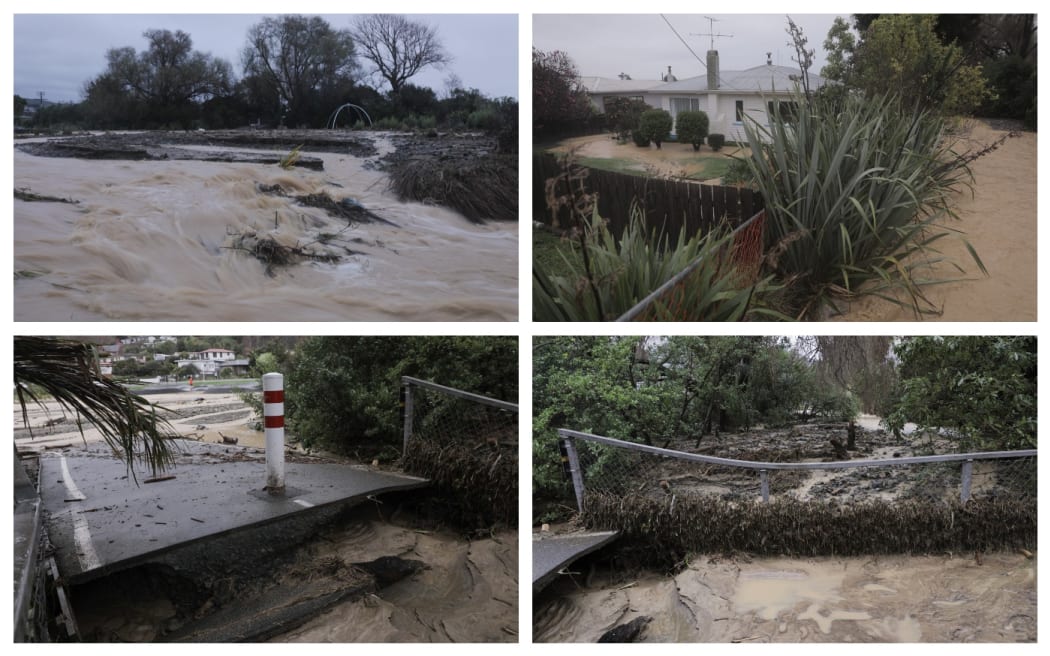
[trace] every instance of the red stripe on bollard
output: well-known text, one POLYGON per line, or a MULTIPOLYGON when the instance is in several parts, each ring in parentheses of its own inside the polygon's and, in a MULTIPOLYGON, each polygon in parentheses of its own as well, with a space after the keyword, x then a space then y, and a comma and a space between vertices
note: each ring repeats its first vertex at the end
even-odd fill
POLYGON ((279 415, 277 416, 265 416, 265 428, 284 428, 284 415, 279 415))
POLYGON ((284 403, 284 389, 279 390, 272 390, 264 391, 263 396, 263 403, 284 403))

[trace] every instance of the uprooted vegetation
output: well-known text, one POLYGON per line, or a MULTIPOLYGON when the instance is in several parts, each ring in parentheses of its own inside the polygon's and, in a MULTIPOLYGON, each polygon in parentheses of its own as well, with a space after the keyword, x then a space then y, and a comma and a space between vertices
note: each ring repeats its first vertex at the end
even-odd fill
POLYGON ((518 164, 516 156, 498 154, 495 141, 491 139, 467 137, 449 138, 434 141, 402 140, 396 141, 397 150, 381 159, 381 166, 389 174, 389 187, 402 200, 445 206, 457 211, 472 222, 481 223, 487 220, 517 221, 518 217, 518 164))
POLYGON ((351 247, 350 243, 361 244, 361 239, 346 239, 345 233, 362 223, 381 223, 397 227, 394 223, 365 208, 351 198, 336 200, 325 192, 298 195, 290 194, 279 185, 257 184, 257 190, 261 193, 292 199, 296 204, 308 207, 322 209, 330 216, 347 220, 347 224, 335 232, 326 230, 322 220, 309 222, 305 216, 299 216, 300 222, 313 228, 320 228, 310 240, 304 241, 294 235, 284 235, 277 233, 281 223, 281 215, 275 212, 273 229, 269 232, 257 227, 239 228, 227 228, 228 244, 223 248, 246 252, 264 265, 266 274, 271 277, 275 277, 277 269, 309 261, 330 264, 338 263, 346 257, 366 254, 351 247))

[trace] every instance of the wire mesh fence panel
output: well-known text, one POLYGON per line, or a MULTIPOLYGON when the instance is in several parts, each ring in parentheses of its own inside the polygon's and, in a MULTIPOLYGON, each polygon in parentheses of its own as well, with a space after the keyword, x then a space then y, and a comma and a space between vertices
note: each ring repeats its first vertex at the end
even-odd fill
POLYGON ((790 553, 866 553, 1034 545, 1036 518, 1036 458, 1034 450, 815 462, 763 462, 728 459, 674 451, 566 430, 559 431, 566 449, 575 455, 575 483, 583 523, 590 528, 623 531, 635 540, 658 540, 673 551, 715 548, 790 553), (721 525, 730 535, 714 535, 721 525))
POLYGON ((451 500, 460 523, 492 524, 498 522, 517 525, 518 433, 518 405, 425 381, 406 377, 403 381, 404 427, 404 452, 402 460, 406 472, 431 479, 436 490, 451 500))

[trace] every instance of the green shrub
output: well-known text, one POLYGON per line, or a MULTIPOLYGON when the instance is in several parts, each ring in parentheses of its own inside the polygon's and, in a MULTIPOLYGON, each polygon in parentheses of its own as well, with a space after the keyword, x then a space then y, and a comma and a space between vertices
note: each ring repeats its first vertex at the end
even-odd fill
MULTIPOLYGON (((583 228, 583 251, 577 254, 562 252, 566 266, 572 273, 567 276, 552 276, 534 267, 533 304, 535 321, 601 321, 614 320, 632 308, 648 295, 699 258, 703 261, 688 279, 687 300, 676 311, 676 320, 703 321, 737 321, 757 313, 772 314, 758 307, 764 302, 763 296, 775 290, 767 278, 753 286, 741 284, 734 265, 724 254, 731 236, 714 233, 688 236, 683 228, 676 247, 672 248, 667 235, 660 229, 651 230, 645 226, 643 213, 636 207, 626 230, 619 240, 612 235, 596 211, 583 228)), ((668 311, 657 302, 652 311, 662 315, 668 311)))
POLYGON ((749 162, 745 159, 732 157, 725 171, 721 177, 723 185, 751 185, 753 178, 749 162))
POLYGON ((676 130, 679 142, 692 144, 694 151, 698 151, 708 134, 709 126, 709 119, 707 114, 702 111, 684 111, 677 114, 676 130))
POLYGON ((638 131, 656 145, 659 150, 662 142, 667 139, 673 126, 673 119, 668 111, 661 109, 652 109, 642 113, 639 123, 638 131))
POLYGON ((725 144, 725 135, 718 133, 714 133, 709 135, 707 140, 710 147, 715 151, 719 151, 725 144))
MULTIPOLYGON (((929 113, 905 109, 899 98, 851 96, 837 104, 818 98, 807 100, 799 94, 796 111, 789 117, 774 113, 768 126, 747 119, 744 124, 752 153, 748 161, 757 188, 766 204, 765 246, 778 256, 769 260, 778 279, 792 282, 785 311, 800 318, 819 317, 826 306, 836 311, 836 300, 872 294, 913 310, 917 316, 938 311, 922 294, 922 286, 947 280, 930 280, 929 265, 943 260, 933 244, 955 230, 938 227, 943 218, 956 218, 952 206, 957 189, 972 179, 964 159, 952 151, 941 119, 929 113), (900 290, 906 293, 906 300, 897 300, 891 293, 900 290)), ((987 274, 973 247, 964 242, 977 266, 987 274)))
POLYGON ((640 130, 636 129, 631 134, 633 140, 636 146, 641 147, 649 147, 650 141, 649 137, 642 133, 640 130))
POLYGON ((494 108, 485 108, 470 113, 467 118, 466 124, 470 129, 491 130, 497 129, 500 125, 500 117, 494 108))

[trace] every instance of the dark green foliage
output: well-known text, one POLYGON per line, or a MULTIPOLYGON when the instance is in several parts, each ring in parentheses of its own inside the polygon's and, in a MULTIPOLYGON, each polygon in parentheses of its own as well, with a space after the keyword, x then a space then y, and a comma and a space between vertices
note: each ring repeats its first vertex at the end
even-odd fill
POLYGON ((429 502, 442 505, 443 509, 437 513, 441 518, 466 530, 489 527, 499 524, 516 528, 518 515, 518 462, 516 454, 508 448, 494 447, 478 447, 461 443, 443 444, 429 440, 415 440, 401 462, 407 473, 430 479, 433 483, 428 489, 429 502))
MULTIPOLYGON (((920 314, 937 312, 923 295, 923 286, 944 280, 931 279, 929 267, 939 256, 937 241, 952 234, 941 222, 954 216, 955 194, 971 180, 970 170, 945 137, 943 121, 931 114, 907 111, 897 97, 867 98, 852 95, 840 104, 826 98, 798 99, 791 117, 775 111, 768 127, 747 119, 744 124, 752 152, 750 162, 753 179, 766 204, 765 248, 777 251, 777 258, 769 259, 779 280, 791 281, 784 312, 798 318, 815 318, 828 309, 835 311, 837 299, 876 294, 920 314), (891 293, 899 291, 907 300, 895 299, 891 293)), ((965 243, 979 271, 986 273, 975 251, 965 243)))
POLYGON ((698 151, 708 134, 709 128, 709 117, 704 111, 685 111, 677 113, 676 124, 676 130, 679 142, 689 143, 693 146, 694 151, 698 151))
POLYGON ((614 132, 619 139, 626 139, 631 133, 637 129, 642 113, 652 108, 640 99, 627 97, 617 97, 607 102, 604 106, 606 126, 614 132))
POLYGON ((341 453, 375 454, 384 451, 400 450, 402 436, 399 403, 401 376, 408 375, 511 402, 517 399, 517 338, 503 337, 451 337, 313 337, 304 341, 297 350, 294 362, 286 374, 286 416, 291 430, 307 445, 315 445, 341 453))
MULTIPOLYGON (((675 441, 700 442, 707 434, 739 429, 756 423, 783 424, 794 418, 794 412, 845 394, 818 382, 812 367, 782 339, 740 336, 702 337, 675 336, 664 338, 626 337, 538 337, 534 339, 533 450, 534 492, 537 497, 565 500, 567 491, 559 458, 556 429, 567 428, 665 448, 675 441)), ((607 468, 635 471, 629 464, 632 453, 577 441, 587 477, 599 475, 607 468)))
POLYGON ((1037 438, 1037 338, 1033 336, 1021 337, 993 336, 906 337, 896 345, 900 377, 894 410, 887 418, 888 426, 900 429, 906 421, 913 421, 923 428, 948 429, 958 442, 960 450, 1036 448, 1037 438))
POLYGON ((579 81, 579 74, 572 60, 566 53, 559 51, 544 52, 533 48, 532 57, 533 114, 533 135, 550 135, 584 127, 590 120, 594 114, 588 94, 579 81))
POLYGON ((753 186, 753 175, 748 161, 737 157, 733 157, 721 179, 723 185, 744 185, 749 187, 753 186))
POLYGON ((582 521, 587 528, 595 530, 620 530, 619 549, 640 565, 674 568, 690 554, 743 552, 754 555, 801 557, 888 554, 921 554, 1021 548, 1035 549, 1037 541, 1037 515, 1035 502, 1028 499, 972 500, 964 504, 958 502, 880 501, 842 505, 780 499, 769 502, 735 503, 711 497, 679 497, 672 506, 670 500, 589 493, 582 521))
POLYGON ((641 147, 648 148, 651 142, 648 136, 636 128, 631 134, 632 139, 636 146, 641 147))
POLYGON ((713 133, 708 136, 707 142, 709 146, 716 152, 720 150, 725 144, 725 135, 720 133, 713 133))
POLYGON ((661 109, 652 109, 642 113, 639 121, 638 132, 657 145, 658 150, 661 146, 661 143, 668 138, 673 126, 673 119, 668 111, 661 109))

